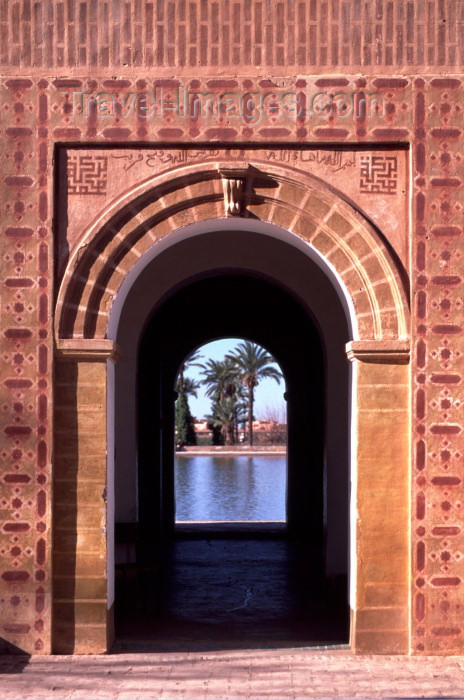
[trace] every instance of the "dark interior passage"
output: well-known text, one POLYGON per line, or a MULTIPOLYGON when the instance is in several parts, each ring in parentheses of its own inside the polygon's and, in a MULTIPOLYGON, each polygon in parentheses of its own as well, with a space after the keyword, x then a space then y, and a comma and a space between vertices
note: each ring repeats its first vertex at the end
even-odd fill
MULTIPOLYGON (((206 278, 190 281, 170 295, 154 311, 145 328, 139 351, 138 414, 139 438, 138 463, 138 522, 125 531, 122 523, 115 530, 135 543, 136 562, 119 567, 116 573, 116 634, 119 644, 153 644, 157 648, 243 646, 291 646, 347 643, 348 631, 346 576, 326 577, 325 552, 326 511, 325 434, 325 358, 322 338, 309 310, 287 290, 262 277, 219 271, 206 278), (278 361, 286 380, 288 430, 287 437, 287 523, 285 533, 257 532, 197 532, 189 537, 175 530, 174 459, 174 388, 179 365, 194 348, 219 337, 244 337, 266 348, 278 361)), ((340 481, 340 487, 347 496, 347 481, 340 481)))
POLYGON ((248 339, 266 348, 276 359, 286 379, 288 433, 287 442, 288 470, 287 493, 287 518, 289 530, 299 537, 309 537, 318 547, 321 557, 323 550, 323 490, 325 410, 324 405, 324 353, 319 333, 309 313, 289 292, 263 279, 244 274, 218 274, 191 283, 175 293, 156 310, 147 326, 140 346, 139 363, 139 546, 141 556, 150 556, 152 539, 173 533, 175 517, 174 482, 174 388, 179 365, 192 350, 213 339, 223 337, 239 337, 248 339), (148 545, 143 552, 143 541, 148 545))
POLYGON ((117 578, 117 595, 116 620, 118 632, 116 650, 154 649, 171 651, 191 649, 274 648, 347 644, 349 624, 345 590, 326 580, 317 566, 317 559, 305 544, 282 537, 251 536, 227 537, 216 536, 211 538, 184 537, 157 547, 157 564, 117 578))

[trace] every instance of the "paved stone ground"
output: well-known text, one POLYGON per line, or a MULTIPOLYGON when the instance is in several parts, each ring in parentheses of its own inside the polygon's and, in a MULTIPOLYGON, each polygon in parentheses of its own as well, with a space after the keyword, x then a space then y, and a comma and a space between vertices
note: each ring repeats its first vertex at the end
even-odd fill
POLYGON ((464 695, 464 657, 448 657, 355 656, 347 651, 285 650, 251 650, 208 652, 115 654, 106 656, 14 657, 0 657, 0 698, 187 698, 381 698, 458 698, 464 695))

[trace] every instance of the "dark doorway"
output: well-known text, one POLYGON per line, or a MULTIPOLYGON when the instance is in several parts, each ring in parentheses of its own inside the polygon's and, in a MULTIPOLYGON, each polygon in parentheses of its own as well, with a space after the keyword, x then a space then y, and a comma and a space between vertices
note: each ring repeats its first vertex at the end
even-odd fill
POLYGON ((191 350, 212 339, 227 336, 248 338, 267 348, 277 360, 286 378, 288 411, 288 477, 287 512, 289 533, 300 538, 309 538, 322 556, 323 527, 324 407, 324 369, 323 350, 318 332, 308 313, 288 293, 265 280, 235 275, 220 275, 194 282, 175 293, 156 311, 148 324, 141 342, 139 361, 139 536, 149 542, 160 536, 168 536, 173 533, 175 514, 173 477, 174 390, 175 380, 180 363, 191 350))
POLYGON ((348 641, 346 582, 329 582, 325 576, 324 555, 324 351, 320 335, 310 312, 286 290, 264 279, 245 274, 218 273, 183 285, 153 311, 140 343, 138 423, 139 427, 137 556, 135 577, 120 575, 116 603, 118 636, 135 638, 137 630, 156 644, 175 643, 175 639, 208 640, 208 644, 247 642, 260 645, 271 643, 320 643, 348 641), (288 436, 287 526, 284 532, 198 532, 181 535, 175 532, 174 464, 174 386, 179 365, 191 350, 209 341, 223 336, 247 338, 267 348, 278 362, 287 380, 288 436), (244 592, 243 602, 237 601, 230 582, 244 592))

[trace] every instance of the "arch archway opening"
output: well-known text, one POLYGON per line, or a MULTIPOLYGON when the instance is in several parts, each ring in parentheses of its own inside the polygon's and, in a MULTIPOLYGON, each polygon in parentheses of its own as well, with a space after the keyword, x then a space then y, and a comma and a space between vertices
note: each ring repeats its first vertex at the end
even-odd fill
MULTIPOLYGON (((274 198, 249 202, 241 219, 224 219, 218 178, 198 170, 194 184, 201 186, 202 200, 192 197, 191 182, 182 177, 174 180, 168 193, 158 187, 158 181, 144 183, 144 195, 131 220, 118 219, 119 200, 87 230, 67 269, 57 298, 57 377, 71 377, 75 392, 57 382, 57 405, 65 405, 76 417, 91 400, 92 434, 71 444, 66 434, 65 451, 55 450, 57 479, 73 477, 79 490, 89 495, 89 505, 102 521, 93 520, 92 534, 99 549, 94 558, 98 566, 98 608, 108 621, 101 623, 93 649, 106 649, 111 635, 112 605, 114 601, 111 522, 114 474, 116 485, 116 525, 142 523, 141 533, 165 536, 174 521, 169 479, 170 456, 161 447, 166 444, 162 428, 173 411, 172 388, 166 393, 164 379, 158 386, 149 372, 140 393, 158 409, 159 424, 150 427, 157 446, 155 475, 136 442, 151 411, 137 412, 136 390, 140 339, 146 340, 147 318, 154 318, 177 292, 208 277, 232 275, 270 282, 305 309, 318 335, 325 373, 318 375, 317 362, 313 363, 314 376, 323 383, 326 414, 322 480, 322 519, 315 521, 313 541, 323 542, 315 561, 322 562, 326 576, 335 576, 348 570, 348 486, 351 473, 351 528, 350 603, 352 611, 352 641, 354 649, 406 650, 408 641, 408 542, 405 536, 408 511, 407 456, 406 430, 397 427, 407 425, 410 408, 408 401, 409 313, 406 295, 392 256, 381 235, 353 208, 335 194, 309 180, 302 184, 278 168, 274 198), (384 456, 381 475, 372 469, 370 445, 375 443, 379 409, 390 449, 384 456), (372 638, 370 624, 374 616, 383 619, 385 581, 392 589, 387 608, 393 610, 396 627, 380 637, 372 638), (92 483, 97 479, 104 484, 103 499, 87 484, 90 461, 92 483), (139 489, 145 472, 152 479, 156 491, 139 489), (389 558, 393 540, 398 554, 398 566, 391 570, 389 558), (150 527, 142 516, 142 500, 153 517, 150 527), (385 488, 393 508, 383 509, 385 488), (352 390, 346 351, 354 369, 352 390), (76 474, 68 467, 71 446, 76 474), (388 387, 387 409, 381 402, 388 387), (106 416, 100 404, 107 395, 106 416), (159 402, 169 398, 169 408, 159 402), (352 421, 348 416, 351 395, 352 421)), ((68 558, 75 558, 76 567, 87 565, 86 539, 78 539, 68 558)), ((75 616, 74 632, 81 640, 84 612, 75 616)), ((68 526, 66 520, 57 518, 54 531, 62 535, 68 526)), ((55 427, 58 445, 64 431, 58 412, 55 427)), ((227 329, 222 332, 245 335, 244 329, 227 329)), ((138 564, 150 566, 153 560, 138 557, 138 564)), ((75 583, 74 567, 68 567, 70 584, 75 583)), ((175 361, 179 364, 190 347, 185 347, 175 361)), ((156 354, 151 357, 151 372, 158 362, 156 354)), ((194 342, 205 342, 212 337, 207 334, 194 342)), ((266 340, 249 335, 266 346, 266 340)), ((150 551, 139 546, 138 554, 150 551)), ((308 516, 308 507, 299 514, 308 516)), ((57 594, 55 604, 63 603, 57 594)))
MULTIPOLYGON (((319 328, 310 310, 287 289, 262 275, 244 271, 217 270, 196 279, 188 279, 155 309, 142 334, 138 358, 138 421, 139 433, 138 466, 137 543, 136 565, 142 573, 142 592, 135 597, 144 604, 142 614, 123 614, 116 629, 121 637, 134 632, 135 621, 150 635, 161 630, 156 610, 150 613, 150 606, 162 606, 166 615, 166 601, 159 602, 169 577, 169 629, 194 629, 204 634, 202 619, 209 618, 209 636, 224 636, 224 621, 228 620, 231 645, 245 638, 252 644, 279 638, 279 644, 301 642, 346 642, 348 633, 346 568, 337 576, 330 572, 335 553, 327 548, 328 506, 326 444, 327 401, 325 396, 326 352, 319 328), (272 353, 285 375, 288 410, 288 462, 285 528, 278 532, 259 527, 253 532, 246 528, 227 532, 220 528, 186 533, 176 530, 175 472, 174 467, 175 385, 179 367, 190 352, 212 338, 228 337, 249 338, 272 353), (239 597, 246 590, 248 602, 242 607, 239 597), (332 582, 341 584, 339 593, 332 582), (276 610, 281 622, 276 627, 276 610), (208 314, 197 313, 207 308, 208 314), (268 582, 274 579, 274 589, 268 582)), ((344 493, 345 517, 336 525, 347 540, 348 486, 346 470, 341 470, 338 489, 344 493)), ((341 555, 347 565, 347 550, 341 555)))
POLYGON ((177 529, 221 528, 247 526, 253 523, 254 528, 284 528, 286 524, 287 463, 286 455, 287 431, 286 381, 280 367, 273 356, 264 348, 248 339, 220 338, 198 347, 181 362, 174 389, 177 395, 175 407, 175 521, 177 529))
POLYGON ((140 344, 139 369, 139 520, 143 521, 143 498, 150 493, 149 478, 160 485, 160 512, 157 526, 153 521, 153 499, 146 510, 150 513, 151 535, 171 533, 174 526, 174 497, 172 480, 174 411, 172 387, 185 351, 198 346, 213 337, 228 336, 253 338, 256 343, 267 348, 277 360, 286 378, 289 416, 288 450, 296 474, 294 492, 290 475, 287 501, 289 529, 301 536, 310 531, 313 541, 322 537, 325 410, 324 405, 324 351, 317 327, 306 310, 285 291, 267 280, 248 274, 221 273, 191 282, 175 293, 156 311, 147 326, 140 344), (153 454, 159 454, 160 477, 153 478, 153 454), (199 318, 197 311, 209 307, 210 315, 205 319, 199 318), (160 396, 158 405, 152 399, 160 396))

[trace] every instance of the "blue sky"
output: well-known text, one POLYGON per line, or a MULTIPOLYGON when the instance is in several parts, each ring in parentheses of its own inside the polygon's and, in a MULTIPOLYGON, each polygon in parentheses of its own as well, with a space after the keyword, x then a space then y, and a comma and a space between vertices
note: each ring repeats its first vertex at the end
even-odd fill
MULTIPOLYGON (((261 381, 255 391, 255 405, 254 414, 257 419, 266 419, 268 410, 278 415, 285 415, 286 403, 283 397, 285 386, 284 379, 278 385, 273 379, 266 379, 261 381)), ((226 354, 232 351, 242 339, 236 338, 228 338, 211 342, 198 349, 205 361, 210 358, 216 360, 222 360, 226 354)), ((211 400, 205 396, 202 386, 198 392, 198 398, 189 397, 189 403, 192 415, 199 419, 210 413, 211 400)), ((191 367, 186 371, 186 375, 197 381, 201 380, 201 368, 191 367)))

